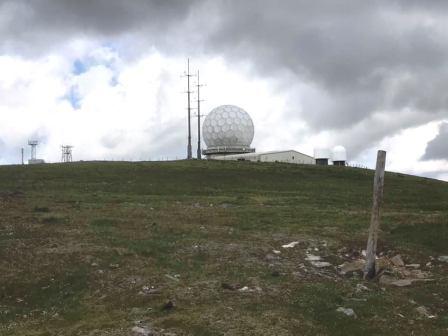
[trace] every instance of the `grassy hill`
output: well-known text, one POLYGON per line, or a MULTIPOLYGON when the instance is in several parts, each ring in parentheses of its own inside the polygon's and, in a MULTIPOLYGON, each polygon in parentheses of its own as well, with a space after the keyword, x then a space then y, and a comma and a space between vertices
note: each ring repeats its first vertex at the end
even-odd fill
POLYGON ((366 244, 370 213, 373 177, 372 171, 362 169, 239 162, 180 161, 157 163, 108 163, 104 162, 0 167, 0 335, 132 335, 131 328, 149 326, 162 335, 444 335, 448 332, 448 263, 436 261, 438 256, 448 255, 448 182, 387 173, 385 181, 385 200, 379 246, 379 251, 390 257, 400 252, 406 263, 420 263, 421 269, 431 271, 433 281, 415 283, 407 287, 392 287, 373 282, 364 282, 358 273, 340 275, 336 266, 359 254, 366 244), (307 252, 317 255, 334 265, 323 269, 312 267, 305 259, 307 252), (338 307, 353 308, 358 318, 346 316, 337 311, 338 307), (415 309, 424 305, 436 318, 425 318, 415 309), (281 246, 294 241, 299 242, 295 247, 286 249, 281 246))

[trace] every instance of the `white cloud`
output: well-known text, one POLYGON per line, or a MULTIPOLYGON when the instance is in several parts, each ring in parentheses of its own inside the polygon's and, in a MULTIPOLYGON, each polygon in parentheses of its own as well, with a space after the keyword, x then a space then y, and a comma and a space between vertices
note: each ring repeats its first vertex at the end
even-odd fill
MULTIPOLYGON (((33 60, 27 60, 13 56, 0 56, 0 135, 3 151, 0 155, 0 164, 19 163, 21 147, 26 147, 27 139, 36 137, 42 141, 38 151, 40 157, 52 162, 60 161, 60 145, 65 144, 74 145, 74 160, 116 159, 139 160, 185 157, 186 147, 186 82, 180 75, 185 69, 185 58, 164 56, 154 49, 138 58, 124 59, 120 51, 93 40, 77 40, 66 43, 58 52, 33 60), (79 62, 81 69, 75 70, 74 62, 79 62)), ((254 77, 249 63, 234 67, 221 57, 199 58, 192 60, 192 71, 200 68, 202 81, 207 84, 202 90, 205 101, 202 106, 204 113, 221 104, 236 104, 247 110, 253 117, 256 129, 254 145, 259 151, 290 148, 311 154, 316 146, 333 146, 339 144, 355 148, 350 142, 359 137, 377 137, 378 126, 395 129, 402 119, 418 120, 416 111, 405 110, 395 114, 398 118, 391 121, 386 112, 377 112, 368 119, 340 131, 327 130, 315 133, 305 122, 303 116, 313 110, 304 110, 304 106, 319 108, 326 96, 305 82, 294 82, 294 91, 288 90, 273 77, 254 77)), ((388 150, 388 170, 446 178, 447 162, 420 162, 426 146, 437 132, 439 122, 430 122, 418 127, 412 126, 362 151, 350 160, 373 167, 377 148, 388 150)), ((193 152, 196 146, 196 120, 192 118, 193 152)), ((191 106, 196 107, 194 94, 191 106)))

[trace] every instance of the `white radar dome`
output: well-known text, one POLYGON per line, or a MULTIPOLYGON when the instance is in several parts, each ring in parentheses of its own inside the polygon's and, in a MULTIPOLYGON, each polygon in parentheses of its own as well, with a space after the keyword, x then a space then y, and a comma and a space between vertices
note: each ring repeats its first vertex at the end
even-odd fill
POLYGON ((346 149, 342 146, 337 146, 333 148, 332 155, 332 160, 335 161, 347 161, 347 154, 346 149))
POLYGON ((254 125, 252 119, 246 111, 239 107, 232 105, 223 105, 212 110, 205 119, 202 127, 204 140, 208 148, 227 147, 250 147, 254 137, 254 125))

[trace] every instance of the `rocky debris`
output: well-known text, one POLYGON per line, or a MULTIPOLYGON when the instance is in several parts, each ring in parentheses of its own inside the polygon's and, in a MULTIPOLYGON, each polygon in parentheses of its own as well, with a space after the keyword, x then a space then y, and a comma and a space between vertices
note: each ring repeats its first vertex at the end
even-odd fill
POLYGON ((338 266, 340 274, 344 275, 353 272, 362 271, 364 268, 365 264, 365 260, 363 259, 359 259, 352 262, 345 262, 342 264, 338 266))
POLYGON ((153 295, 160 294, 161 291, 153 286, 143 286, 141 291, 139 291, 138 295, 153 295))
POLYGON ((130 330, 134 333, 133 334, 137 335, 141 335, 148 336, 149 334, 149 332, 144 329, 145 328, 135 326, 130 330))
POLYGON ((405 264, 401 256, 401 254, 400 256, 399 254, 395 256, 390 259, 390 260, 392 263, 394 265, 398 267, 402 267, 406 265, 405 264))
POLYGON ((312 266, 319 268, 323 268, 331 266, 332 264, 328 262, 322 261, 312 261, 310 262, 312 266))
POLYGON ((425 317, 431 319, 436 318, 436 315, 432 315, 427 308, 423 306, 420 306, 416 308, 416 311, 423 317, 425 317))
POLYGON ((371 289, 370 289, 364 285, 360 283, 359 282, 356 286, 356 292, 359 293, 365 291, 371 291, 371 289))
POLYGON ((289 248, 293 248, 301 242, 295 241, 293 242, 292 242, 288 244, 282 245, 282 248, 286 248, 285 249, 289 248))
POLYGON ((277 250, 272 250, 273 253, 277 255, 281 254, 281 251, 277 250))
POLYGON ((176 282, 177 282, 181 281, 179 279, 180 275, 178 274, 174 275, 174 276, 167 274, 165 274, 165 277, 176 282))
POLYGON ((379 283, 382 285, 391 285, 395 286, 400 287, 410 286, 411 285, 413 281, 409 279, 401 279, 397 280, 397 279, 391 276, 387 275, 382 275, 379 279, 379 283))
POLYGON ((416 269, 420 268, 420 264, 407 264, 404 266, 408 268, 412 268, 416 269))
POLYGON ((342 313, 347 316, 350 317, 357 318, 357 316, 353 309, 352 308, 348 308, 340 307, 336 309, 336 311, 342 313))
POLYGON ((239 289, 238 290, 238 291, 243 292, 261 292, 262 290, 261 288, 257 286, 252 288, 248 287, 249 286, 245 286, 239 289))
POLYGON ((305 259, 307 261, 320 261, 322 258, 319 256, 314 255, 310 254, 309 253, 305 259))
POLYGON ((439 256, 438 258, 438 262, 439 261, 448 263, 448 256, 439 256))
POLYGON ((140 327, 142 326, 134 326, 131 330, 133 334, 133 335, 138 336, 136 335, 145 336, 156 336, 160 334, 156 332, 150 328, 146 326, 140 327))
POLYGON ((315 255, 307 253, 305 260, 310 262, 311 265, 315 267, 320 268, 328 267, 332 265, 331 263, 325 261, 321 261, 322 259, 322 257, 315 255))

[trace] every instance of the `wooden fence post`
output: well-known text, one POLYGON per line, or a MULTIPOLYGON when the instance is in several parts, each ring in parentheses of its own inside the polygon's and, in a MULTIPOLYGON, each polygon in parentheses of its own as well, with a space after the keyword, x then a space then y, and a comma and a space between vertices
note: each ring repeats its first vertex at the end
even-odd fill
POLYGON ((380 223, 380 208, 383 200, 384 178, 385 173, 386 153, 385 151, 380 150, 377 155, 376 170, 374 179, 373 202, 369 232, 366 253, 366 263, 364 271, 364 279, 371 279, 375 277, 376 273, 376 261, 375 263, 376 255, 378 234, 380 223))

